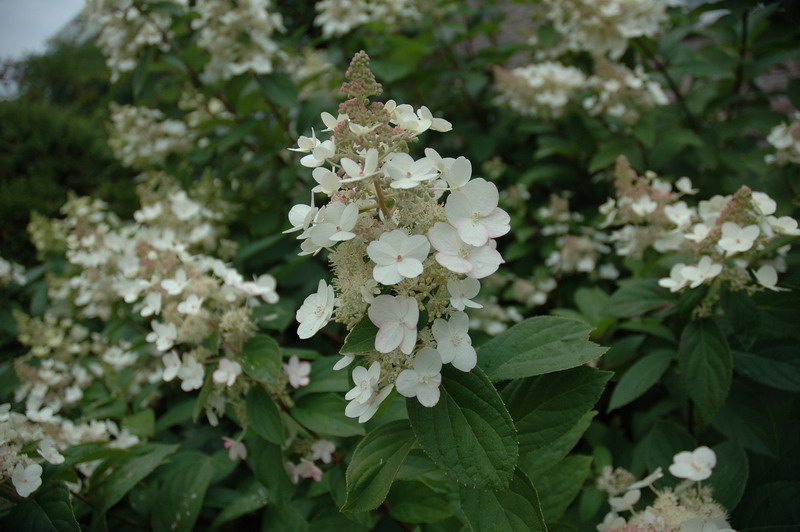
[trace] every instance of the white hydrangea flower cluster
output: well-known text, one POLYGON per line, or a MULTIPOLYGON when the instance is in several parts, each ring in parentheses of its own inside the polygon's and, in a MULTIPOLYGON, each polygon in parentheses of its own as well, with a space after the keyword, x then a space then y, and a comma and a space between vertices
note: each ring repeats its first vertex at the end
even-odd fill
POLYGON ((585 88, 588 81, 586 75, 577 68, 554 61, 547 61, 507 70, 500 67, 495 67, 495 82, 499 91, 498 104, 505 105, 524 116, 539 117, 551 119, 562 117, 572 97, 579 91, 585 88))
POLYGON ((731 196, 717 195, 692 207, 680 198, 686 195, 693 195, 698 192, 687 177, 680 178, 675 185, 660 179, 651 172, 639 177, 624 158, 620 158, 617 165, 615 186, 618 198, 609 200, 599 209, 606 217, 605 226, 613 224, 623 226, 610 235, 619 255, 639 257, 649 245, 661 253, 693 254, 698 260, 693 264, 678 263, 673 266, 668 277, 659 280, 659 285, 675 293, 687 287, 695 288, 718 277, 728 282, 734 290, 757 289, 782 290, 777 284, 777 272, 786 270, 782 256, 789 251, 788 245, 780 248, 776 257, 764 257, 764 249, 779 235, 800 235, 797 220, 788 216, 776 217, 777 203, 765 193, 752 191, 745 185, 731 196))
POLYGON ((322 28, 323 37, 327 38, 344 35, 358 27, 371 22, 381 22, 391 26, 417 21, 421 18, 420 0, 320 0, 315 6, 318 13, 313 24, 322 28))
POLYGON ((561 37, 560 47, 565 50, 576 51, 586 50, 598 55, 608 54, 611 58, 616 59, 622 56, 627 47, 629 39, 645 36, 651 37, 656 35, 667 18, 667 7, 674 4, 674 0, 558 0, 547 3, 546 17, 550 20, 561 37))
MULTIPOLYGON (((58 416, 51 416, 46 419, 38 418, 12 411, 10 404, 0 404, 0 482, 10 479, 19 496, 28 497, 42 485, 43 460, 56 466, 66 460, 61 451, 71 446, 89 442, 108 441, 110 447, 122 449, 136 444, 140 440, 125 429, 121 431, 113 421, 90 421, 77 423, 58 416), (22 448, 32 448, 36 450, 37 457, 30 456, 27 452, 23 453, 22 448)), ((92 463, 79 464, 83 471, 88 476, 92 463)))
POLYGON ((776 164, 782 166, 788 164, 800 164, 800 112, 796 111, 792 117, 792 121, 788 123, 784 122, 773 128, 768 135, 767 140, 775 149, 776 153, 767 155, 765 159, 768 164, 776 164))
POLYGON ((596 93, 585 98, 581 104, 591 116, 605 116, 619 119, 627 124, 632 125, 639 121, 640 110, 650 109, 659 106, 667 105, 669 101, 660 84, 650 78, 644 71, 641 65, 632 70, 621 64, 610 61, 601 56, 595 56, 595 74, 588 79, 588 86, 596 93))
POLYGON ((710 487, 698 483, 710 478, 717 461, 714 451, 702 445, 693 451, 683 451, 675 455, 668 471, 675 477, 686 480, 675 488, 656 489, 652 485, 664 476, 660 467, 650 475, 639 481, 629 472, 621 468, 605 467, 601 476, 597 480, 597 489, 609 494, 608 500, 611 510, 605 517, 603 522, 596 526, 598 532, 636 532, 643 530, 658 532, 734 532, 727 521, 728 517, 725 508, 713 499, 713 493, 710 487), (634 510, 634 506, 640 501, 643 488, 650 488, 656 495, 654 502, 641 511, 634 510), (621 516, 623 512, 632 512, 628 519, 621 516))
MULTIPOLYGON (((367 54, 360 51, 352 60, 342 89, 350 99, 340 105, 338 118, 323 112, 322 120, 333 135, 323 142, 313 136, 299 138, 296 150, 305 154, 300 164, 312 169, 317 186, 313 190, 331 197, 326 206, 294 205, 289 215, 294 231, 300 232, 301 254, 314 254, 325 248, 331 250, 329 257, 335 276, 331 287, 321 280, 317 292, 308 297, 297 312, 299 337, 309 338, 333 319, 352 329, 372 325, 377 328, 373 351, 359 357, 365 363, 353 369, 354 387, 347 395, 346 415, 365 423, 394 388, 405 397, 415 397, 426 407, 438 402, 441 364, 450 363, 462 371, 469 371, 476 365, 476 354, 469 337, 469 320, 463 311, 479 291, 480 279, 492 274, 503 261, 493 240, 510 230, 508 214, 498 207, 499 194, 495 185, 481 178, 472 179, 472 166, 466 158, 444 158, 430 148, 417 160, 407 153, 409 143, 429 129, 446 133, 452 128, 448 121, 434 117, 425 106, 415 111, 410 105, 370 103, 368 98, 382 92, 369 69, 367 54), (437 201, 448 192, 444 205, 437 201)), ((347 366, 355 357, 346 356, 335 368, 347 366)))
POLYGON ((160 110, 130 105, 120 105, 112 102, 110 106, 112 124, 110 129, 109 144, 116 158, 120 160, 124 166, 143 169, 163 164, 169 153, 184 153, 190 150, 196 135, 182 120, 167 119, 160 110))
MULTIPOLYGON (((98 41, 106 57, 106 63, 112 73, 111 82, 117 81, 121 73, 132 71, 136 67, 140 51, 147 46, 158 46, 164 51, 169 50, 168 39, 172 37, 171 27, 173 18, 165 11, 150 9, 153 5, 163 3, 158 0, 87 0, 85 11, 91 20, 102 28, 98 41)), ((171 0, 175 6, 186 6, 186 0, 171 0)))
POLYGON ((274 33, 285 31, 281 14, 270 11, 269 0, 198 0, 193 10, 200 15, 191 22, 192 29, 200 31, 197 44, 209 52, 210 58, 201 75, 204 82, 211 83, 247 72, 265 74, 273 71, 275 61, 283 56, 278 45, 272 38, 274 33))
POLYGON ((21 286, 26 283, 26 270, 24 266, 7 260, 0 256, 0 285, 3 285, 13 283, 21 286))

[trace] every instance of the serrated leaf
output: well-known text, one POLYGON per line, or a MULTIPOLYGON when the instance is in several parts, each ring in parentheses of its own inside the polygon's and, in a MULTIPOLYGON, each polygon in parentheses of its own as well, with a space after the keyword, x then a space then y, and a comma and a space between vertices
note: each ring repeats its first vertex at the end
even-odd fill
POLYGON ((777 425, 770 408, 751 387, 740 384, 734 387, 725 404, 711 421, 712 426, 721 433, 740 444, 744 447, 757 453, 774 457, 778 455, 779 445, 777 425))
POLYGON ((554 372, 582 365, 602 355, 607 349, 589 341, 588 337, 592 327, 581 321, 551 316, 539 316, 522 321, 480 347, 478 351, 478 363, 480 367, 492 381, 517 379, 554 372))
POLYGON ((637 316, 663 308, 676 302, 675 296, 659 286, 657 280, 637 280, 624 283, 610 298, 607 311, 611 315, 617 317, 630 317, 637 316))
POLYGON ((364 317, 349 333, 346 338, 344 344, 340 350, 340 354, 345 355, 356 355, 365 353, 375 351, 375 338, 379 329, 372 323, 368 317, 364 317))
POLYGON ((706 319, 691 322, 684 330, 680 340, 679 357, 679 366, 686 389, 690 397, 709 419, 722 407, 730 389, 732 376, 732 357, 725 337, 714 322, 706 319))
POLYGON ((237 353, 237 359, 242 366, 243 371, 249 376, 261 382, 269 384, 276 384, 278 379, 282 372, 282 362, 280 348, 276 341, 272 337, 264 335, 257 335, 247 342, 241 352, 237 353))
MULTIPOLYGON (((265 532, 306 532, 309 528, 309 524, 300 512, 292 505, 287 504, 285 505, 269 505, 263 514, 261 531, 265 532)), ((320 530, 315 528, 314 530, 320 530)))
POLYGON ((257 434, 267 440, 278 445, 282 445, 284 441, 284 431, 280 411, 270 395, 260 386, 254 386, 248 393, 246 399, 246 407, 248 424, 248 428, 253 430, 257 434))
POLYGON ((34 496, 27 499, 14 506, 7 518, 1 523, 9 530, 45 532, 80 532, 81 529, 76 520, 73 511, 69 492, 64 483, 53 482, 38 491, 34 496))
POLYGON ((208 456, 198 452, 187 452, 173 457, 173 462, 169 467, 169 473, 160 488, 158 500, 152 507, 152 519, 151 523, 155 531, 188 531, 193 530, 203 504, 204 497, 214 473, 213 467, 208 456))
POLYGON ((537 492, 530 480, 524 473, 517 469, 512 476, 508 489, 504 491, 486 491, 464 486, 460 486, 460 496, 462 509, 473 530, 483 532, 518 532, 547 531, 537 492))
POLYGON ((516 430, 510 415, 494 387, 483 372, 478 367, 468 374, 447 366, 442 371, 441 399, 435 406, 428 408, 413 399, 407 402, 409 418, 414 432, 426 453, 436 464, 462 483, 484 489, 497 490, 506 488, 513 475, 519 452, 516 430))
POLYGON ((406 420, 398 420, 379 427, 366 435, 356 448, 346 473, 346 499, 340 511, 362 512, 374 509, 383 502, 402 463, 415 441, 414 436, 406 420))
POLYGON ((528 379, 508 387, 503 392, 504 399, 518 432, 520 453, 524 454, 547 446, 570 431, 593 407, 612 374, 586 366, 528 379))
POLYGON ((537 478, 535 484, 537 491, 540 495, 540 502, 543 515, 546 522, 550 522, 559 519, 564 513, 569 505, 581 491, 585 480, 590 472, 592 458, 587 456, 568 456, 547 470, 547 473, 537 478))
POLYGON ((607 411, 609 412, 615 409, 628 404, 642 395, 657 383, 669 366, 674 354, 673 350, 658 350, 647 354, 628 369, 614 388, 607 411))
POLYGON ((358 423, 356 419, 346 417, 344 413, 347 402, 339 395, 330 393, 309 395, 300 399, 292 411, 295 418, 305 426, 314 431, 323 435, 345 437, 363 435, 365 431, 363 425, 358 423))

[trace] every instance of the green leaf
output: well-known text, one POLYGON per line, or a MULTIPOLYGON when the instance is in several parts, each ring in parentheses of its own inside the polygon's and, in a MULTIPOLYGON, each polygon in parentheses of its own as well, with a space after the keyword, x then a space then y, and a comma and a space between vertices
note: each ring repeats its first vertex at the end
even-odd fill
POLYGON ((696 449, 696 443, 694 439, 682 426, 666 421, 658 421, 640 444, 644 447, 647 467, 650 472, 654 471, 660 466, 666 471, 673 461, 674 455, 682 451, 690 451, 696 449))
POLYGON ((750 348, 759 336, 760 322, 760 313, 755 303, 752 298, 742 291, 727 291, 722 298, 722 305, 725 315, 731 326, 734 335, 741 343, 746 348, 750 348))
POLYGON ((7 518, 0 523, 8 530, 46 532, 80 532, 81 529, 76 520, 73 511, 69 492, 64 483, 58 482, 52 482, 41 489, 32 497, 25 500, 14 506, 7 518))
POLYGON ((258 80, 262 88, 267 99, 281 107, 294 108, 298 106, 298 91, 297 87, 290 77, 283 73, 276 72, 263 76, 259 76, 258 80))
POLYGON ((739 444, 731 441, 727 441, 712 448, 717 456, 717 464, 725 464, 724 467, 716 467, 713 471, 712 475, 707 481, 713 489, 714 500, 720 503, 730 512, 734 510, 741 499, 748 481, 749 473, 749 467, 747 454, 739 444))
POLYGON ((460 496, 462 509, 473 530, 483 532, 518 532, 547 531, 537 492, 530 480, 524 473, 517 469, 512 476, 508 489, 504 491, 485 491, 464 486, 460 486, 460 496))
POLYGON ((518 458, 518 443, 516 431, 510 415, 497 392, 484 373, 478 367, 468 374, 447 366, 442 371, 441 399, 433 408, 424 407, 415 400, 407 400, 407 408, 412 427, 425 452, 434 462, 457 480, 465 484, 485 489, 505 489, 512 477, 518 458))
POLYGON ((765 349, 755 354, 737 352, 733 353, 734 370, 738 373, 744 375, 756 382, 774 388, 790 392, 800 392, 800 353, 796 344, 765 349))
POLYGON ((97 495, 97 503, 95 507, 95 515, 100 516, 122 499, 131 488, 151 473, 179 448, 178 444, 169 445, 163 444, 149 444, 149 451, 142 455, 132 457, 120 463, 94 490, 97 495))
POLYGON ((375 338, 379 329, 372 323, 368 317, 364 317, 349 333, 346 338, 344 344, 340 350, 341 355, 357 355, 375 351, 375 338))
POLYGON ((276 384, 278 379, 282 372, 282 362, 280 348, 276 341, 272 337, 264 335, 257 335, 248 341, 241 352, 237 353, 237 358, 245 373, 256 380, 269 384, 276 384))
POLYGON ((679 365, 685 386, 690 397, 709 419, 722 405, 730 390, 732 375, 732 357, 725 337, 714 322, 706 319, 691 322, 684 330, 680 340, 679 357, 679 365))
POLYGON ((302 387, 295 392, 296 398, 312 393, 327 392, 346 392, 353 386, 350 384, 347 371, 333 370, 333 366, 341 359, 337 356, 328 356, 313 362, 310 377, 310 384, 302 387))
POLYGON ((535 484, 537 491, 540 495, 541 508, 546 522, 550 522, 559 519, 564 513, 569 505, 581 491, 585 480, 589 476, 592 458, 588 456, 576 456, 567 457, 547 470, 546 474, 537 477, 535 484))
POLYGON ((415 441, 414 436, 406 420, 398 420, 379 427, 368 434, 356 448, 346 473, 346 499, 341 509, 342 511, 361 512, 372 510, 383 502, 400 467, 415 441))
POLYGON ((345 437, 362 435, 365 433, 363 425, 358 423, 356 419, 346 417, 344 413, 346 402, 340 395, 330 393, 309 395, 300 399, 292 411, 295 418, 305 426, 314 431, 323 435, 345 437))
POLYGON ((248 428, 252 429, 255 433, 267 440, 278 445, 282 445, 284 441, 284 434, 283 425, 280 413, 277 406, 270 395, 266 392, 262 386, 255 385, 246 396, 246 407, 248 424, 248 428))
POLYGON ((478 354, 478 364, 492 381, 517 379, 554 372, 582 365, 602 355, 607 349, 589 341, 588 336, 592 327, 580 321, 559 317, 541 316, 524 320, 480 347, 478 354))
POLYGON ((290 501, 294 490, 294 486, 286 473, 284 466, 284 459, 281 447, 255 436, 247 436, 246 443, 248 451, 247 462, 255 477, 267 490, 269 502, 281 505, 286 504, 290 501))
POLYGON ((518 432, 520 453, 525 454, 542 448, 554 442, 569 432, 593 407, 601 395, 606 383, 613 374, 586 366, 528 379, 507 387, 502 393, 518 432))
POLYGON ((592 410, 579 419, 575 425, 561 436, 542 447, 520 454, 519 467, 532 478, 536 478, 564 458, 572 450, 589 427, 597 412, 592 410))
POLYGON ((712 426, 721 433, 740 444, 744 447, 757 453, 773 457, 778 455, 779 447, 777 425, 772 413, 772 408, 758 395, 758 389, 740 384, 734 386, 732 391, 725 404, 711 421, 712 426))
POLYGON ((453 515, 453 510, 449 502, 442 496, 421 482, 398 481, 392 486, 388 498, 390 515, 398 521, 415 524, 431 523, 443 520, 453 515))
POLYGON ((610 315, 617 317, 630 317, 637 316, 663 308, 675 303, 677 299, 666 290, 660 287, 657 280, 649 279, 645 280, 638 280, 621 283, 621 287, 610 298, 607 311, 610 315))
POLYGON ((212 478, 214 470, 211 461, 207 455, 197 452, 185 452, 173 457, 173 463, 169 464, 167 477, 159 489, 159 497, 152 509, 152 526, 155 531, 189 531, 193 530, 203 504, 204 497, 212 478))
POLYGON ((251 480, 239 488, 236 498, 229 502, 215 518, 209 527, 209 531, 214 531, 222 525, 235 519, 241 516, 255 511, 265 506, 268 502, 266 489, 254 479, 251 480))
POLYGON ((607 411, 609 412, 615 409, 628 404, 642 395, 657 383, 669 366, 674 354, 672 350, 663 349, 655 351, 647 354, 628 369, 614 388, 607 411))
POLYGON ((765 532, 788 532, 797 530, 797 525, 800 521, 800 507, 797 503, 800 499, 800 481, 782 481, 780 482, 771 482, 752 487, 748 492, 748 496, 742 500, 734 516, 736 525, 738 530, 751 530, 765 532))
POLYGON ((146 439, 152 437, 155 432, 155 415, 153 410, 148 408, 125 418, 122 421, 122 427, 127 429, 132 433, 138 436, 146 439))
POLYGON ((309 524, 303 516, 293 505, 286 504, 284 505, 269 505, 264 512, 262 522, 262 532, 306 532, 309 528, 309 524))

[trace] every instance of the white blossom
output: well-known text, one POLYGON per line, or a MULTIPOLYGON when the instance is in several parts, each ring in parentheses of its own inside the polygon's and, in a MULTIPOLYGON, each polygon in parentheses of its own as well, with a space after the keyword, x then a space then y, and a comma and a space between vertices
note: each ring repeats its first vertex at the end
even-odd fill
POLYGON ((499 195, 497 188, 494 184, 479 177, 467 183, 458 190, 450 194, 446 202, 446 213, 448 222, 455 228, 463 242, 478 247, 485 245, 490 238, 497 238, 507 233, 510 229, 510 218, 508 214, 498 207, 499 195))
POLYGON ((224 358, 220 360, 218 367, 214 372, 212 376, 215 383, 224 384, 228 387, 233 385, 237 377, 242 373, 242 366, 237 362, 228 358, 224 358))
POLYGON ((480 282, 476 279, 468 277, 464 279, 454 280, 448 280, 447 287, 451 298, 450 300, 452 307, 462 312, 466 307, 478 309, 484 306, 471 300, 477 296, 480 290, 480 282))
POLYGON ((431 328, 432 333, 437 343, 437 349, 440 354, 443 363, 450 363, 459 370, 469 372, 474 368, 477 362, 476 352, 469 336, 469 317, 463 312, 456 312, 446 321, 440 318, 436 319, 431 328))
POLYGON ((429 253, 430 243, 424 235, 407 235, 404 231, 397 229, 383 234, 380 238, 371 242, 367 248, 367 254, 376 265, 373 269, 373 276, 375 280, 385 285, 393 285, 406 278, 415 278, 423 272, 423 262, 429 253))
POLYGON ((423 406, 432 407, 438 403, 440 396, 439 387, 442 381, 441 373, 442 359, 436 349, 429 347, 424 347, 416 353, 413 364, 413 369, 405 369, 399 374, 395 383, 398 393, 406 397, 416 397, 423 406))
POLYGON ((18 494, 22 497, 27 497, 41 486, 42 482, 41 477, 43 469, 41 465, 37 464, 33 464, 26 466, 20 463, 17 463, 11 476, 13 484, 18 494))
POLYGON ((335 299, 333 287, 327 285, 324 280, 319 280, 317 293, 309 295, 296 313, 296 320, 300 323, 297 333, 299 338, 304 339, 310 338, 326 325, 331 318, 335 302, 335 299))
POLYGON ((311 364, 306 361, 300 361, 297 356, 293 355, 286 364, 283 365, 284 372, 287 376, 289 383, 293 388, 297 388, 308 385, 310 381, 311 364))
POLYGON ((700 481, 708 479, 712 475, 712 470, 716 464, 716 456, 713 450, 705 446, 701 446, 693 451, 683 451, 676 454, 673 458, 673 463, 669 466, 669 470, 672 475, 678 478, 682 478, 694 481, 700 481))
POLYGON ((375 298, 368 310, 368 315, 373 324, 379 328, 375 342, 375 347, 378 352, 388 353, 398 348, 405 354, 411 354, 417 338, 417 323, 419 316, 418 302, 413 298, 400 296, 382 295, 375 298))

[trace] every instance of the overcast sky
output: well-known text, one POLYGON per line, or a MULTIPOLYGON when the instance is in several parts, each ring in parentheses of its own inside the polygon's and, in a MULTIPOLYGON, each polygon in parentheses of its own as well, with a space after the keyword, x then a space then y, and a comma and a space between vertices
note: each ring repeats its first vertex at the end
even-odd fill
POLYGON ((11 57, 17 59, 27 53, 45 51, 45 41, 56 33, 80 11, 86 0, 0 0, 0 58, 6 58, 11 57))

